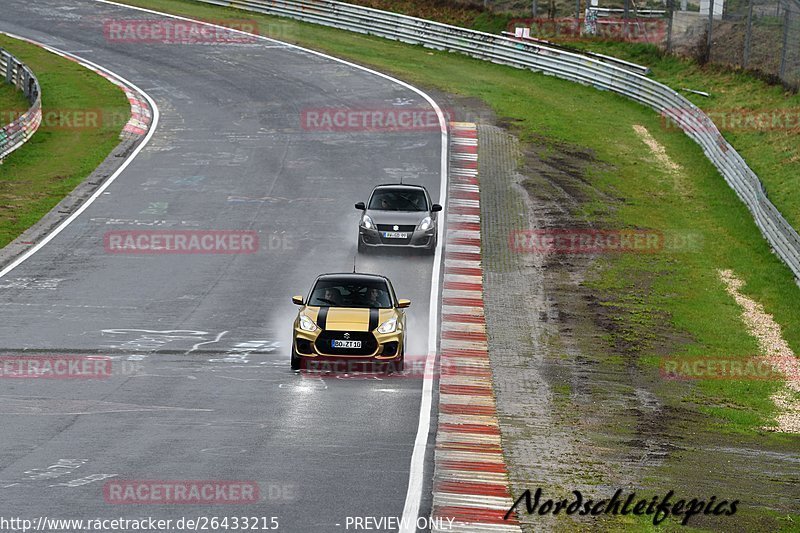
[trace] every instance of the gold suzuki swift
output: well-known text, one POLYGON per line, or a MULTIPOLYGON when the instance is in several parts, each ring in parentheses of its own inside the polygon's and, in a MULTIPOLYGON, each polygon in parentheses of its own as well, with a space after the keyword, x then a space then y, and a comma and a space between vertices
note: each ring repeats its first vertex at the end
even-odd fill
POLYGON ((291 358, 291 368, 295 370, 312 367, 320 368, 318 364, 308 365, 310 361, 345 361, 371 363, 390 363, 394 370, 402 370, 404 362, 405 309, 412 303, 408 300, 398 300, 389 279, 377 275, 356 273, 348 274, 322 274, 316 280, 307 297, 294 296, 291 301, 301 307, 294 322, 291 358))

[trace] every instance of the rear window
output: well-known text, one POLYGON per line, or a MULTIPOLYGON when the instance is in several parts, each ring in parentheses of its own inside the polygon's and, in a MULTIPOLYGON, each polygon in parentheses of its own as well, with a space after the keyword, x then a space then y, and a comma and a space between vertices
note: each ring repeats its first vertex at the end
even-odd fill
POLYGON ((428 206, 424 191, 416 189, 389 189, 384 188, 375 190, 370 201, 368 208, 374 210, 405 211, 428 211, 428 206))
POLYGON ((355 282, 348 280, 319 280, 312 290, 308 305, 324 307, 378 308, 392 308, 392 298, 386 282, 382 280, 371 280, 355 282))

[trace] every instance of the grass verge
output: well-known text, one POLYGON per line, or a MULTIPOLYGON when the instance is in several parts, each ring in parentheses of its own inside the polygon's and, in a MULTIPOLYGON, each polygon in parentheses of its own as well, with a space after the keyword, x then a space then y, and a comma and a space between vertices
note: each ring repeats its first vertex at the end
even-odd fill
MULTIPOLYGON (((129 113, 129 104, 124 92, 104 78, 75 63, 28 43, 0 35, 0 45, 30 67, 38 77, 42 89, 43 123, 33 137, 23 146, 11 154, 0 168, 0 247, 5 246, 48 212, 100 164, 119 142, 119 134, 129 113)), ((19 109, 19 103, 0 100, 1 109, 19 109)))
POLYGON ((0 127, 4 126, 15 119, 19 113, 28 109, 30 105, 23 93, 10 84, 6 83, 0 83, 0 127))

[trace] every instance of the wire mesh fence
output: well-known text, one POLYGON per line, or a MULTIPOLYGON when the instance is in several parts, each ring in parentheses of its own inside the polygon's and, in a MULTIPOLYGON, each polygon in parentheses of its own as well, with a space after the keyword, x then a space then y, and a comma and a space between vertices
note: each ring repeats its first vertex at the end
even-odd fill
POLYGON ((484 9, 492 13, 528 18, 514 19, 517 26, 528 24, 531 37, 564 39, 592 36, 611 39, 653 43, 677 54, 691 56, 703 63, 708 62, 756 71, 795 90, 800 89, 800 0, 451 0, 451 4, 484 9))

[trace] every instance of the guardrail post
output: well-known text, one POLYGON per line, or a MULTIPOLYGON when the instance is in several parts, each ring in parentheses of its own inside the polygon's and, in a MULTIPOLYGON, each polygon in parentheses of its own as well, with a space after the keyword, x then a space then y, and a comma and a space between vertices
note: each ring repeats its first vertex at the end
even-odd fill
POLYGON ((672 52, 672 37, 673 29, 674 7, 674 0, 667 0, 668 14, 667 42, 666 43, 666 51, 668 54, 672 52))
POLYGON ((753 4, 753 0, 749 0, 748 7, 747 24, 745 40, 743 59, 742 68, 746 69, 748 65, 750 56, 751 46, 752 24, 753 4))
POLYGON ((29 73, 26 68, 21 71, 22 76, 20 78, 22 85, 21 89, 25 97, 29 98, 30 94, 29 83, 31 78, 29 73))
POLYGON ((781 60, 779 74, 780 78, 785 81, 786 61, 788 46, 788 36, 790 21, 790 13, 791 9, 788 5, 784 11, 784 20, 782 40, 782 45, 781 60))
POLYGON ((14 58, 9 54, 7 54, 6 59, 6 82, 13 85, 13 73, 16 67, 16 62, 14 58))
POLYGON ((4 51, 0 48, 0 74, 4 79, 6 75, 6 71, 9 59, 9 55, 4 51))
POLYGON ((707 44, 705 58, 705 62, 711 61, 713 30, 714 4, 714 0, 710 0, 709 5, 709 15, 707 31, 707 44))

